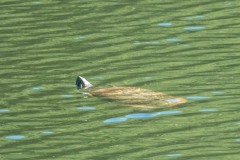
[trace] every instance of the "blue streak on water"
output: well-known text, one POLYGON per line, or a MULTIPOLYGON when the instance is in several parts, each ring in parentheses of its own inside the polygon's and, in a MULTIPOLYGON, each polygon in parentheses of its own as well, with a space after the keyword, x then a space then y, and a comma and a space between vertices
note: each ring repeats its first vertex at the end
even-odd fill
POLYGON ((44 90, 45 88, 41 86, 37 86, 39 87, 33 87, 32 90, 44 90))
POLYGON ((240 142, 240 138, 239 138, 234 141, 239 142, 240 142))
POLYGON ((133 43, 136 45, 141 45, 141 42, 137 41, 133 43))
POLYGON ((201 112, 217 112, 217 109, 211 108, 207 109, 203 109, 199 110, 201 112))
POLYGON ((86 111, 95 110, 97 108, 89 106, 88 106, 85 106, 81 107, 77 107, 77 109, 86 111))
POLYGON ((0 113, 5 113, 10 111, 7 109, 0 109, 0 113))
POLYGON ((124 117, 128 118, 148 118, 153 117, 157 115, 157 113, 137 113, 133 114, 129 114, 124 117))
POLYGON ((195 17, 195 18, 200 19, 201 19, 206 17, 202 15, 198 15, 196 16, 195 17))
POLYGON ((179 42, 181 40, 177 38, 168 38, 170 39, 166 39, 166 41, 171 42, 179 42))
POLYGON ((201 19, 205 18, 205 16, 201 15, 196 15, 198 16, 190 17, 185 18, 188 20, 201 19))
POLYGON ((192 31, 196 31, 205 29, 205 27, 201 26, 187 26, 189 27, 184 27, 185 30, 192 31))
POLYGON ((188 96, 185 98, 192 100, 205 100, 210 98, 211 97, 203 96, 188 96))
POLYGON ((81 39, 85 38, 85 36, 79 36, 80 40, 81 39))
POLYGON ((224 2, 225 6, 228 6, 232 5, 232 2, 224 2))
POLYGON ((89 79, 105 79, 101 76, 96 76, 91 78, 89 79))
POLYGON ((190 45, 189 44, 185 44, 182 46, 186 47, 190 47, 190 45))
POLYGON ((176 157, 183 156, 183 154, 167 154, 168 157, 176 157))
POLYGON ((149 41, 141 42, 137 41, 133 44, 138 45, 157 45, 161 42, 157 41, 149 41))
POLYGON ((117 118, 113 118, 105 120, 104 119, 104 123, 112 123, 123 122, 127 120, 127 118, 123 117, 119 117, 117 118))
POLYGON ((38 1, 37 1, 32 3, 35 5, 38 5, 42 3, 38 1))
POLYGON ((217 91, 213 91, 215 92, 212 92, 213 94, 218 95, 224 94, 224 92, 217 91))
POLYGON ((192 17, 188 17, 185 19, 189 20, 193 20, 193 18, 192 17))
POLYGON ((158 112, 148 113, 139 113, 129 114, 124 117, 111 118, 111 119, 104 120, 104 123, 108 123, 121 122, 126 121, 128 118, 133 119, 148 118, 160 115, 173 115, 182 113, 182 111, 176 110, 177 111, 171 110, 167 111, 158 112))
POLYGON ((153 44, 151 45, 156 45, 160 43, 159 41, 151 41, 147 42, 143 42, 143 44, 151 44, 149 45, 153 44))
POLYGON ((64 94, 66 95, 62 95, 62 97, 67 98, 72 98, 73 96, 74 95, 64 94))
POLYGON ((74 39, 78 40, 82 40, 86 38, 85 36, 79 36, 74 39))
POLYGON ((147 113, 141 113, 129 114, 124 117, 128 118, 148 118, 160 115, 173 115, 182 113, 182 111, 163 111, 161 112, 147 113))
POLYGON ((26 138, 24 137, 26 136, 18 135, 12 135, 10 136, 6 136, 5 138, 13 140, 18 140, 26 138))
POLYGON ((172 23, 170 22, 165 22, 157 24, 160 26, 167 27, 173 26, 172 25, 172 23))
POLYGON ((150 76, 148 77, 144 77, 145 80, 150 80, 154 78, 150 76))
POLYGON ((45 131, 43 132, 42 133, 42 134, 49 135, 54 134, 54 132, 49 131, 45 131))
POLYGON ((169 111, 165 111, 157 112, 157 115, 173 115, 182 113, 182 111, 175 110, 177 111, 172 110, 172 112, 170 109, 169 111))

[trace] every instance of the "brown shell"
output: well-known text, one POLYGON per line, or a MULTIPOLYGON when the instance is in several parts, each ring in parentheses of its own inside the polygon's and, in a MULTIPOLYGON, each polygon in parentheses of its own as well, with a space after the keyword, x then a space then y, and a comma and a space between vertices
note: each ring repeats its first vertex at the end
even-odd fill
POLYGON ((96 89, 91 92, 91 95, 96 96, 105 97, 103 98, 109 99, 116 100, 122 103, 127 106, 141 108, 155 108, 170 107, 187 102, 187 100, 183 98, 180 98, 167 95, 163 93, 150 90, 133 87, 109 87, 111 88, 106 88, 96 89))

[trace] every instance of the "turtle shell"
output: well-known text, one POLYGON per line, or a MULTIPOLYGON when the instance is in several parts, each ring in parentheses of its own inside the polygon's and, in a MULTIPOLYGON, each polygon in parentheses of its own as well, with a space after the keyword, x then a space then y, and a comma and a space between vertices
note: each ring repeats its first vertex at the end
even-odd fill
POLYGON ((120 102, 127 106, 141 108, 156 108, 171 107, 180 104, 185 103, 188 101, 186 99, 177 97, 170 96, 163 93, 146 89, 144 89, 133 87, 112 87, 108 88, 104 88, 96 89, 91 92, 91 95, 96 96, 102 97, 108 99, 115 100, 120 102))

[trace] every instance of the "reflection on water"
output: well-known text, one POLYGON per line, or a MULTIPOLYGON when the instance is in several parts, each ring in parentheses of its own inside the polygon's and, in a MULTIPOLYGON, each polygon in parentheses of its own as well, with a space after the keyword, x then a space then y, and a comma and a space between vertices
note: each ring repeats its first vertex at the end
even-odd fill
POLYGON ((50 131, 49 131, 46 131, 42 132, 42 134, 46 135, 50 135, 55 133, 50 131))
POLYGON ((186 30, 193 31, 202 30, 206 27, 200 26, 188 26, 183 28, 186 30))
POLYGON ((197 15, 199 16, 195 16, 195 18, 200 19, 205 18, 205 16, 201 15, 197 15))
POLYGON ((175 111, 165 111, 157 112, 158 115, 173 115, 182 113, 182 111, 177 111, 173 110, 175 111))
POLYGON ((25 137, 26 136, 18 135, 13 135, 9 136, 6 136, 7 139, 16 140, 24 139, 25 137))
POLYGON ((144 77, 145 80, 152 80, 154 78, 149 76, 148 77, 144 77))
MULTIPOLYGON (((87 0, 57 1, 38 0, 34 1, 1 0, 0 29, 0 74, 1 78, 0 107, 0 159, 6 160, 11 159, 23 160, 28 159, 44 160, 89 159, 201 159, 239 159, 239 92, 240 25, 238 21, 240 13, 240 2, 219 0, 185 1, 174 0, 162 1, 155 0, 147 1, 91 1, 87 0), (112 86, 132 86, 166 93, 175 97, 186 97, 190 102, 175 107, 149 110, 125 107, 114 101, 78 94, 74 85, 76 75, 88 77, 97 89, 112 86)), ((174 103, 175 99, 170 99, 166 101, 174 103)))
POLYGON ((133 114, 129 114, 124 117, 128 118, 146 118, 153 117, 157 115, 157 113, 137 113, 133 114))
POLYGON ((137 45, 157 45, 161 42, 158 41, 155 41, 143 42, 136 41, 134 44, 137 45))
POLYGON ((37 1, 32 3, 36 5, 38 5, 42 3, 38 1, 37 1))
POLYGON ((117 118, 113 118, 105 120, 103 121, 106 123, 121 122, 126 121, 128 119, 136 119, 147 118, 154 117, 160 115, 174 115, 182 113, 182 111, 160 111, 162 112, 146 113, 137 113, 129 114, 124 117, 117 118))
POLYGON ((105 120, 104 119, 104 123, 111 123, 122 122, 127 120, 127 117, 116 117, 118 118, 113 118, 105 120))
POLYGON ((198 16, 191 17, 187 17, 187 20, 191 20, 202 19, 206 17, 202 15, 196 15, 198 16))
POLYGON ((212 94, 219 95, 223 95, 224 93, 225 92, 215 91, 211 93, 214 93, 212 94))
POLYGON ((86 38, 85 36, 78 36, 74 39, 78 40, 82 40, 86 38))
POLYGON ((160 23, 157 25, 167 27, 172 26, 172 23, 170 22, 162 22, 164 23, 160 23))
POLYGON ((9 111, 8 109, 0 109, 0 113, 10 112, 9 111))
POLYGON ((62 95, 62 97, 66 98, 70 98, 75 97, 73 95, 65 94, 66 95, 62 95))
POLYGON ((170 39, 166 39, 166 41, 171 42, 179 42, 181 40, 177 38, 168 38, 170 39))
POLYGON ((34 87, 31 89, 36 90, 44 90, 46 88, 39 86, 38 87, 34 87))
POLYGON ((97 108, 89 106, 88 106, 85 106, 81 107, 77 107, 77 109, 86 111, 95 110, 97 108))
POLYGON ((187 96, 186 98, 190 100, 205 100, 210 98, 211 97, 203 96, 187 96))
POLYGON ((184 155, 182 154, 178 154, 174 153, 176 154, 167 154, 168 157, 179 157, 184 155))
POLYGON ((201 112, 216 112, 217 110, 218 109, 210 108, 208 109, 204 109, 198 110, 201 112))

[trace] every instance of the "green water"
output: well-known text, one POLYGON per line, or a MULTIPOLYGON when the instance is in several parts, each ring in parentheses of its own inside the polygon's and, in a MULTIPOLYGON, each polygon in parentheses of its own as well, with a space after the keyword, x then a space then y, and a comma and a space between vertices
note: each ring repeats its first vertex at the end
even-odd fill
POLYGON ((46 160, 50 159, 63 160, 75 159, 110 160, 144 159, 155 160, 186 159, 193 160, 240 160, 240 139, 239 92, 240 25, 239 21, 240 9, 240 2, 236 0, 229 1, 221 0, 182 1, 176 0, 126 0, 120 1, 74 0, 70 1, 50 0, 33 1, 1 0, 0 23, 0 84, 1 88, 0 97, 0 160, 46 160), (125 107, 116 102, 93 97, 84 98, 77 94, 74 84, 77 75, 81 75, 88 79, 94 86, 103 87, 112 85, 119 86, 134 86, 163 92, 172 95, 189 99, 188 103, 172 108, 147 110, 125 107), (147 118, 126 118, 128 115, 139 113, 157 113, 171 110, 180 112, 179 114, 159 115, 147 118), (119 117, 125 118, 122 122, 104 123, 109 119, 119 117), (77 107, 94 107, 93 110, 81 110, 77 107))

